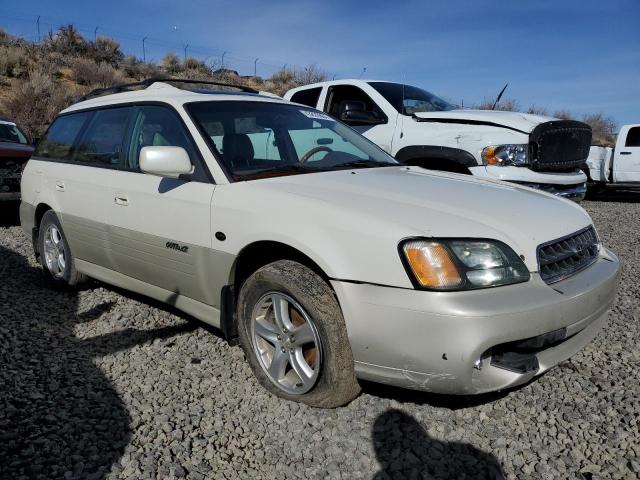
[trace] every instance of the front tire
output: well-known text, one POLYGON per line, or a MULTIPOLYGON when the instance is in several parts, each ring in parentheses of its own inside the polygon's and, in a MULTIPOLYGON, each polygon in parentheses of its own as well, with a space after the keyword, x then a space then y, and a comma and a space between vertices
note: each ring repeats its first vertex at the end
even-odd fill
POLYGON ((258 270, 245 281, 240 290, 238 302, 239 337, 246 357, 259 383, 274 395, 290 400, 302 402, 314 407, 332 408, 344 405, 356 397, 361 391, 355 376, 352 354, 342 313, 334 293, 327 283, 314 272, 305 266, 291 260, 280 260, 267 265, 258 270))
POLYGON ((40 258, 45 278, 55 286, 61 286, 73 287, 85 279, 85 276, 77 271, 75 267, 75 262, 65 235, 60 222, 56 215, 52 210, 48 210, 42 217, 39 228, 38 246, 40 254, 40 258))

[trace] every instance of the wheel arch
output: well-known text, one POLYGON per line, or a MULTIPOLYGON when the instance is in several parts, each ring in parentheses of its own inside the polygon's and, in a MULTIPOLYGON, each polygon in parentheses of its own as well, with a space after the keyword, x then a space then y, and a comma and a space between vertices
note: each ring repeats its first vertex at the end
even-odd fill
POLYGON ((409 146, 403 148, 396 153, 395 158, 402 163, 433 170, 440 170, 459 173, 471 174, 469 167, 479 166, 473 154, 465 150, 450 147, 438 146, 409 146))
POLYGON ((259 240, 251 243, 242 248, 235 259, 229 274, 228 284, 223 287, 221 294, 220 325, 223 335, 230 345, 238 344, 237 319, 237 301, 239 292, 242 285, 255 271, 268 264, 280 260, 291 260, 301 263, 319 275, 329 286, 333 290, 329 276, 317 262, 304 252, 292 246, 282 242, 270 240, 259 240))
POLYGON ((36 207, 34 213, 34 224, 32 231, 32 242, 35 255, 37 260, 39 259, 40 253, 38 243, 40 224, 43 217, 46 212, 53 209, 48 203, 40 202, 36 207))

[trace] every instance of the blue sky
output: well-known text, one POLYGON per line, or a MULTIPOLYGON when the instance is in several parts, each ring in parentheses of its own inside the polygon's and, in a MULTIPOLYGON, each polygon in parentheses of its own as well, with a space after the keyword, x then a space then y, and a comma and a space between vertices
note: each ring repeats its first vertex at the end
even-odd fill
POLYGON ((147 58, 158 60, 169 50, 181 55, 188 43, 188 55, 219 60, 226 50, 225 65, 247 74, 253 73, 253 59, 258 58, 258 74, 266 76, 285 64, 299 67, 314 63, 336 78, 358 77, 366 67, 365 77, 406 82, 420 86, 458 103, 463 100, 466 105, 494 96, 506 82, 510 84, 505 97, 515 98, 524 109, 531 104, 545 106, 550 110, 567 109, 577 114, 600 112, 613 117, 621 124, 640 121, 640 0, 566 0, 504 1, 500 0, 396 1, 314 1, 174 0, 93 2, 86 0, 49 1, 45 0, 23 0, 19 2, 4 0, 0 15, 0 25, 12 33, 37 38, 36 19, 40 14, 42 33, 66 23, 74 23, 90 39, 95 31, 118 38, 126 52, 142 56, 142 38, 146 36, 147 58))

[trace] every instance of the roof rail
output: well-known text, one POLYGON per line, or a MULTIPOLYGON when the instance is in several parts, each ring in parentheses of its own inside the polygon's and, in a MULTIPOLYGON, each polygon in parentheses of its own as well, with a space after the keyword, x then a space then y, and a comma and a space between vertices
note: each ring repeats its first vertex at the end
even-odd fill
POLYGON ((95 89, 91 91, 77 100, 78 102, 86 100, 106 94, 118 93, 131 90, 136 87, 142 87, 146 88, 156 82, 175 83, 200 84, 212 85, 236 88, 245 92, 258 94, 259 92, 252 88, 242 85, 228 83, 222 82, 175 78, 157 77, 151 77, 140 81, 126 84, 122 84, 109 87, 95 89))

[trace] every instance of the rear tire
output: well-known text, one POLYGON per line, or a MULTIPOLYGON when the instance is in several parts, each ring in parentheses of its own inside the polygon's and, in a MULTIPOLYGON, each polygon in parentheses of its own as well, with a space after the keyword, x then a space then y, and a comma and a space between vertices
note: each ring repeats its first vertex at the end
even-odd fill
POLYGON ((332 408, 344 405, 359 395, 360 387, 355 377, 353 358, 342 313, 333 291, 326 282, 306 266, 290 260, 280 260, 260 268, 245 281, 240 290, 238 302, 239 338, 247 359, 259 383, 270 392, 282 398, 307 404, 313 407, 332 408))
POLYGON ((39 228, 38 247, 40 254, 40 259, 46 280, 55 286, 62 287, 73 287, 85 280, 85 276, 76 270, 74 258, 72 254, 58 218, 54 211, 48 210, 44 214, 41 220, 39 228))

